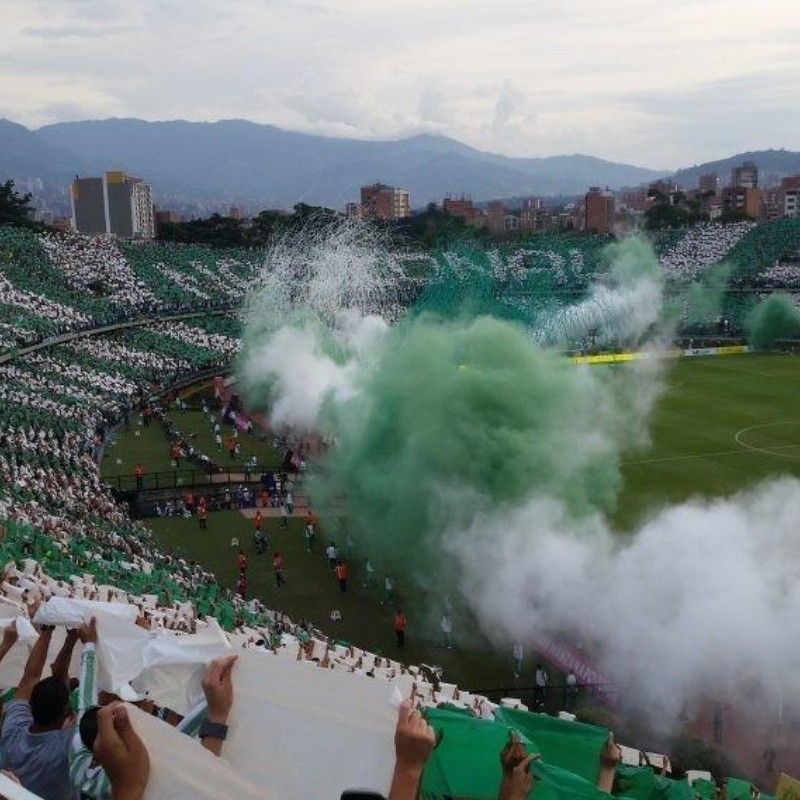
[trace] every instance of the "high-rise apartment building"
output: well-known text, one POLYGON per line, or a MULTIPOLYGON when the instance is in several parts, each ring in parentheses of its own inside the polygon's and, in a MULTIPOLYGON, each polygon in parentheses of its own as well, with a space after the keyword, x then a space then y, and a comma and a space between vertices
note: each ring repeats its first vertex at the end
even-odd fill
POLYGON ((786 189, 783 193, 783 216, 789 218, 800 218, 800 189, 786 189))
POLYGON ((763 197, 760 189, 753 187, 742 187, 733 186, 722 189, 722 207, 724 211, 730 213, 739 212, 751 219, 758 219, 761 215, 761 210, 763 197))
POLYGON ((718 196, 721 188, 721 181, 717 172, 709 173, 700 176, 698 184, 699 191, 702 193, 706 193, 713 194, 713 196, 718 196))
POLYGON ((71 186, 72 228, 78 232, 92 235, 99 234, 112 234, 124 239, 152 239, 155 235, 155 219, 153 207, 151 186, 141 179, 132 177, 121 171, 108 171, 102 177, 82 178, 76 177, 71 186))
POLYGON ((609 190, 603 190, 598 187, 591 187, 585 196, 585 230, 602 235, 608 234, 613 230, 615 211, 615 201, 613 192, 609 190))
POLYGON ((409 191, 402 189, 377 183, 372 185, 361 187, 361 213, 363 218, 370 219, 399 220, 411 216, 409 191))
POLYGON ((755 162, 747 161, 740 166, 733 169, 731 175, 731 186, 738 188, 748 188, 753 189, 758 188, 758 168, 755 162))

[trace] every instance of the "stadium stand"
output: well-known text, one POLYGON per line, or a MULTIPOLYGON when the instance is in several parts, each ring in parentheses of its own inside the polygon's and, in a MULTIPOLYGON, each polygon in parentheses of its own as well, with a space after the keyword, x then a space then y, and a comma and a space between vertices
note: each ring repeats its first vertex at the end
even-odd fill
MULTIPOLYGON (((360 784, 395 798, 426 797, 526 797, 537 778, 536 798, 680 797, 704 796, 705 784, 671 779, 669 759, 619 747, 604 728, 530 712, 517 698, 495 702, 447 683, 431 668, 406 664, 329 637, 226 588, 204 567, 158 549, 145 524, 135 520, 101 480, 98 465, 109 431, 179 378, 228 365, 240 348, 241 319, 235 314, 165 321, 162 312, 240 304, 256 267, 254 254, 213 254, 200 248, 129 244, 69 235, 42 235, 0 228, 0 347, 5 351, 142 315, 141 326, 45 346, 0 364, 0 554, 2 558, 0 676, 6 710, 0 749, 5 767, 17 771, 25 787, 43 797, 109 797, 125 788, 125 797, 283 797, 335 796, 360 784), (67 680, 79 677, 76 727, 66 712, 67 680), (37 750, 22 741, 32 719, 42 741, 57 743, 37 750), (138 703, 162 719, 147 718, 133 707, 121 712, 117 699, 138 703), (52 661, 56 675, 40 683, 43 667, 52 661), (188 745, 192 730, 203 736, 204 748, 188 745), (314 769, 299 769, 312 754, 314 769), (230 653, 240 656, 232 670, 230 653)), ((662 240, 662 267, 680 280, 728 258, 767 281, 796 280, 797 273, 774 271, 795 256, 798 230, 792 226, 707 226, 662 240)), ((479 288, 491 302, 497 280, 519 292, 582 291, 602 268, 602 240, 550 238, 477 272, 479 288)), ((430 306, 461 301, 431 287, 430 306)), ((512 292, 505 299, 508 316, 520 317, 512 292)))

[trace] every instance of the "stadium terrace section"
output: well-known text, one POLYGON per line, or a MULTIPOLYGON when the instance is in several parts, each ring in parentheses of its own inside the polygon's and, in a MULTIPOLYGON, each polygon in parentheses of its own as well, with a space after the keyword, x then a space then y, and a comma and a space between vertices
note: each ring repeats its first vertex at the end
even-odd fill
MULTIPOLYGON (((145 524, 132 519, 99 477, 98 462, 107 433, 155 393, 203 370, 225 371, 241 349, 239 311, 261 264, 253 252, 218 253, 195 247, 118 243, 110 239, 4 229, 0 229, 0 351, 8 357, 0 368, 0 548, 6 565, 1 591, 10 616, 27 617, 30 602, 54 598, 111 602, 129 606, 151 627, 194 636, 219 622, 234 646, 344 672, 394 682, 406 676, 421 704, 446 706, 431 718, 433 726, 457 739, 466 712, 486 720, 490 741, 501 744, 510 728, 526 730, 538 742, 553 734, 567 738, 579 731, 584 743, 570 754, 553 746, 549 763, 536 776, 547 786, 558 787, 578 776, 574 796, 603 797, 586 777, 597 773, 608 732, 586 726, 547 731, 514 699, 498 705, 441 681, 429 671, 336 642, 222 586, 203 566, 160 552, 145 524), (137 326, 93 335, 93 330, 133 320, 137 326), (172 320, 164 318, 178 313, 197 314, 190 319, 172 320), (50 345, 49 339, 70 334, 82 335, 50 345)), ((726 291, 722 307, 731 320, 730 333, 740 332, 750 296, 736 291, 749 290, 755 298, 778 286, 794 290, 800 280, 800 220, 783 220, 772 223, 707 224, 685 231, 671 231, 653 240, 666 281, 676 291, 726 263, 735 291, 726 291)), ((465 272, 463 296, 422 277, 421 307, 434 311, 454 306, 475 294, 476 281, 510 318, 525 320, 524 304, 532 294, 564 292, 579 296, 602 270, 604 239, 541 237, 509 248, 480 274, 465 272)), ((460 269, 459 254, 409 254, 409 263, 460 269)), ((441 754, 441 774, 454 774, 459 767, 441 754)), ((428 797, 445 793, 443 785, 430 783, 428 797)), ((576 724, 554 719, 552 728, 576 724)), ((640 769, 637 752, 630 770, 640 769)), ((631 780, 630 798, 638 796, 631 780)))

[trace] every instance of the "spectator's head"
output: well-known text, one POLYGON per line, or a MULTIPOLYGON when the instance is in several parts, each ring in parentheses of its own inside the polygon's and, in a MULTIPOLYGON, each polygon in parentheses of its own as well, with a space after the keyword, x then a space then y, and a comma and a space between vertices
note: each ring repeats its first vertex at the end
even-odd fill
POLYGON ((98 733, 98 725, 97 716, 100 706, 94 706, 85 711, 79 723, 79 733, 83 746, 92 752, 95 740, 98 733))
POLYGON ((48 730, 56 730, 61 728, 70 716, 72 712, 69 704, 69 690, 65 683, 54 677, 48 677, 38 682, 31 691, 30 706, 33 724, 36 728, 48 730))

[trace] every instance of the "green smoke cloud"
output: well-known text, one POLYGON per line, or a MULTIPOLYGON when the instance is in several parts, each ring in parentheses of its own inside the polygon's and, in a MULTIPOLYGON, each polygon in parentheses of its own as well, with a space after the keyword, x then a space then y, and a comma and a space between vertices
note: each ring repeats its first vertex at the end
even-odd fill
POLYGON ((754 348, 763 349, 772 346, 777 340, 798 335, 800 331, 800 313, 788 295, 781 293, 774 293, 756 305, 748 315, 745 321, 745 325, 750 343, 754 348))
POLYGON ((338 263, 334 257, 316 257, 307 273, 334 292, 310 294, 286 280, 268 282, 267 291, 302 296, 298 312, 310 309, 315 322, 296 326, 293 298, 283 327, 272 333, 252 325, 253 338, 245 337, 244 384, 250 406, 270 405, 272 421, 325 431, 334 443, 322 462, 313 466, 312 495, 316 506, 329 518, 339 517, 376 566, 410 582, 455 586, 456 576, 443 571, 443 540, 449 529, 468 526, 479 511, 509 509, 536 497, 560 503, 574 520, 612 510, 620 484, 619 461, 623 450, 642 441, 651 405, 659 390, 657 359, 606 369, 573 365, 557 348, 568 339, 581 339, 588 334, 640 346, 658 335, 662 308, 660 275, 652 248, 635 238, 608 249, 603 277, 570 305, 560 296, 549 295, 554 311, 544 310, 545 293, 534 294, 534 313, 507 320, 475 311, 474 296, 489 297, 482 282, 477 293, 469 290, 475 278, 502 275, 516 264, 511 258, 500 268, 497 255, 484 253, 477 262, 462 252, 453 257, 441 298, 467 299, 460 315, 452 303, 444 303, 443 313, 430 312, 430 294, 403 319, 390 326, 373 324, 374 293, 359 288, 358 294, 372 301, 347 327, 339 323, 338 263), (543 337, 537 324, 562 333, 543 337), (334 321, 332 340, 325 320, 334 321), (322 296, 324 304, 308 302, 322 296))
MULTIPOLYGON (((574 366, 565 358, 536 344, 521 326, 487 317, 462 321, 423 316, 391 330, 382 359, 360 384, 356 398, 338 410, 336 443, 317 478, 317 502, 344 514, 350 531, 373 560, 414 581, 447 585, 454 576, 443 571, 441 537, 448 528, 468 523, 477 509, 505 509, 532 497, 558 498, 575 518, 613 508, 620 482, 619 459, 621 450, 634 443, 649 408, 642 391, 634 391, 636 365, 609 370, 574 366)), ((487 529, 487 538, 503 534, 487 529)))
POLYGON ((691 283, 688 289, 686 297, 686 322, 690 325, 709 325, 715 323, 721 316, 731 270, 730 266, 726 264, 719 264, 705 271, 700 279, 691 283))
POLYGON ((326 463, 326 476, 332 488, 346 498, 346 515, 355 532, 380 540, 379 552, 394 564, 406 563, 428 549, 430 532, 447 522, 446 517, 455 511, 442 492, 469 489, 491 505, 518 502, 533 490, 563 495, 575 511, 612 505, 618 484, 616 453, 605 438, 592 430, 598 417, 596 385, 585 370, 575 369, 568 361, 533 344, 520 327, 486 317, 463 323, 424 317, 394 330, 380 364, 360 388, 360 397, 344 412, 337 445, 326 463))

